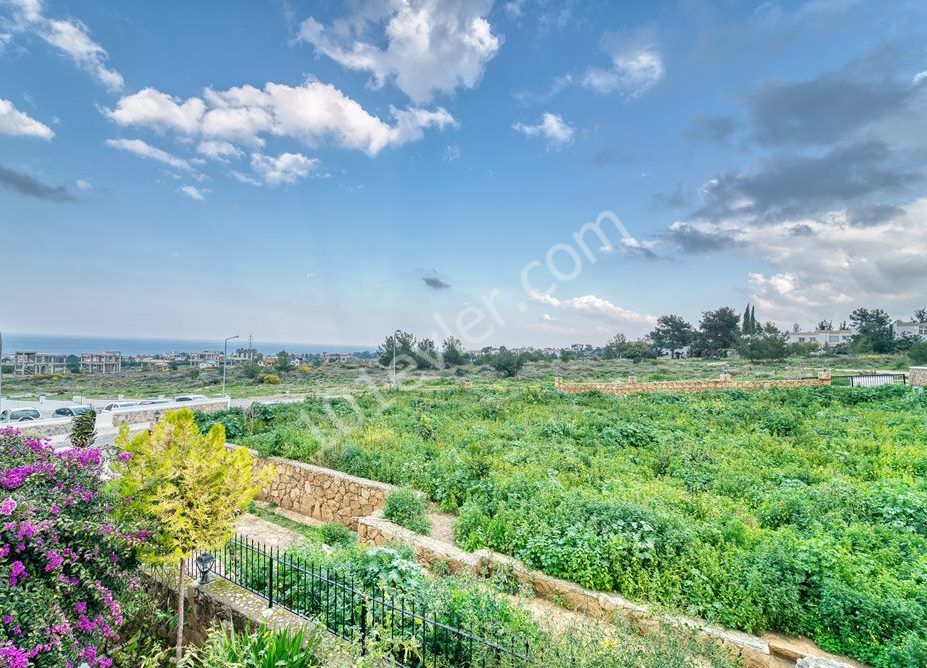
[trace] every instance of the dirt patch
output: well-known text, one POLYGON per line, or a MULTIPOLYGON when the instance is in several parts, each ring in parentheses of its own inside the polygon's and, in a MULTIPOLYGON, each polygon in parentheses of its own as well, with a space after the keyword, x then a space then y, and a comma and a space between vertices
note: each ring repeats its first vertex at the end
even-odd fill
POLYGON ((274 547, 285 549, 301 542, 305 539, 299 533, 246 513, 235 525, 237 535, 259 542, 268 547, 274 547))
POLYGON ((430 512, 428 516, 431 523, 431 527, 429 535, 431 538, 456 546, 453 534, 453 525, 457 518, 455 515, 438 512, 430 512))

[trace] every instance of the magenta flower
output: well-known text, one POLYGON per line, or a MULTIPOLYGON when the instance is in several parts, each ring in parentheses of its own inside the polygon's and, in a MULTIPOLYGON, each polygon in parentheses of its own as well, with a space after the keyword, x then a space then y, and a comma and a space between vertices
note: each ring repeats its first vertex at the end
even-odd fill
POLYGON ((0 504, 0 515, 4 515, 8 516, 11 515, 18 505, 16 501, 11 497, 9 497, 0 504))

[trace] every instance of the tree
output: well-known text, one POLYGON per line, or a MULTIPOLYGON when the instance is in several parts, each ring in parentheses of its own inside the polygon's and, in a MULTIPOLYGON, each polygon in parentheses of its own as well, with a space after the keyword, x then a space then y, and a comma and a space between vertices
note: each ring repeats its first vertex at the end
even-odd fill
POLYGON ((492 358, 490 364, 494 370, 506 377, 512 377, 516 376, 524 364, 524 357, 511 351, 503 346, 492 358))
POLYGON ((750 304, 748 303, 742 316, 741 329, 741 334, 747 334, 751 333, 750 306, 750 304))
POLYGON ((625 335, 619 332, 611 339, 609 339, 603 349, 603 357, 606 359, 618 359, 622 357, 622 348, 627 342, 625 335))
POLYGON ((394 350, 395 348, 396 362, 397 366, 406 366, 412 363, 414 356, 415 337, 412 333, 403 331, 396 331, 395 333, 387 336, 382 344, 378 348, 379 361, 382 366, 392 366, 394 350))
POLYGON ((460 366, 466 364, 468 360, 467 355, 464 351, 461 341, 453 336, 449 336, 443 342, 443 360, 446 365, 451 366, 460 366))
POLYGON ((758 327, 756 332, 741 337, 736 346, 738 353, 752 361, 768 361, 784 359, 789 354, 788 334, 779 330, 773 323, 767 322, 764 326, 758 327))
POLYGON ((816 327, 817 330, 833 330, 833 322, 828 320, 821 320, 816 327))
POLYGON ((692 325, 678 315, 666 315, 658 317, 656 326, 647 336, 656 348, 669 350, 672 356, 678 350, 690 345, 695 335, 692 325))
POLYGON ((150 562, 173 564, 177 570, 177 606, 178 622, 176 653, 178 661, 182 653, 184 622, 184 561, 196 552, 220 548, 233 536, 233 522, 242 514, 256 495, 252 456, 246 448, 227 448, 224 426, 217 422, 204 436, 195 424, 193 410, 168 411, 149 431, 130 437, 127 424, 121 427, 115 443, 122 453, 113 464, 120 494, 129 501, 119 510, 127 516, 148 521, 155 529, 141 556, 150 562))
POLYGON ((281 351, 276 354, 276 361, 274 364, 275 369, 282 373, 285 373, 291 370, 293 366, 289 353, 285 351, 281 351))
POLYGON ((927 323, 927 308, 922 308, 914 311, 913 316, 913 320, 918 323, 927 323))
POLYGON ((415 355, 416 365, 417 369, 429 369, 438 368, 439 364, 439 357, 433 340, 426 338, 418 342, 417 351, 415 355))
POLYGON ((852 345, 857 351, 883 354, 892 352, 894 348, 894 338, 891 320, 887 312, 881 309, 858 308, 850 314, 850 321, 857 332, 852 339, 852 345))
POLYGON ((240 374, 246 378, 253 379, 258 377, 261 373, 261 367, 255 362, 251 361, 246 363, 240 367, 240 374))
POLYGON ((95 426, 96 416, 96 412, 91 409, 75 417, 72 421, 70 435, 70 442, 76 447, 86 448, 90 446, 94 443, 96 436, 95 426))
POLYGON ((927 364, 927 341, 919 341, 912 344, 908 351, 908 354, 912 364, 917 365, 922 365, 927 364))
POLYGON ((718 356, 724 351, 735 347, 739 333, 739 318, 731 307, 722 307, 712 311, 704 312, 699 325, 699 345, 704 354, 714 357, 718 356))

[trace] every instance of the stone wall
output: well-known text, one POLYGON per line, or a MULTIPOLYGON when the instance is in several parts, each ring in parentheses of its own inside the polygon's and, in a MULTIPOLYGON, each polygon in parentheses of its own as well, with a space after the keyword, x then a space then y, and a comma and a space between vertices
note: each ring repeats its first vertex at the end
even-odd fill
POLYGON ((672 381, 638 382, 636 377, 630 377, 627 382, 593 383, 564 383, 561 378, 555 378, 555 389, 570 394, 596 391, 614 395, 625 395, 639 393, 661 392, 690 393, 735 389, 744 390, 756 390, 772 388, 787 388, 828 386, 832 383, 830 373, 825 373, 814 379, 794 379, 743 381, 733 381, 729 374, 723 374, 717 379, 711 379, 691 381, 672 381))
POLYGON ((340 523, 352 529, 357 528, 357 518, 367 516, 384 507, 386 498, 395 488, 391 485, 353 476, 329 469, 277 457, 262 457, 252 450, 257 462, 259 471, 271 464, 276 472, 264 484, 259 494, 258 499, 321 521, 340 523))
POLYGON ((11 426, 18 430, 25 436, 38 439, 47 438, 70 433, 71 427, 71 419, 51 419, 37 420, 19 423, 12 423, 11 426))
POLYGON ((123 424, 128 424, 148 422, 155 422, 166 412, 172 410, 189 409, 205 413, 211 413, 227 409, 230 403, 225 399, 197 402, 186 402, 170 404, 162 404, 136 408, 131 408, 113 411, 112 418, 112 425, 117 427, 123 424))
POLYGON ((910 367, 908 377, 908 382, 911 387, 918 387, 922 388, 927 387, 927 367, 910 367))
POLYGON ((657 628, 661 623, 693 629, 708 638, 722 643, 743 661, 745 668, 784 668, 788 666, 816 666, 820 668, 855 668, 862 665, 852 660, 828 654, 809 641, 772 634, 759 637, 711 625, 697 619, 683 616, 660 616, 647 606, 633 603, 617 594, 591 590, 574 583, 556 578, 531 568, 514 558, 486 549, 470 553, 455 546, 413 532, 382 518, 381 512, 357 520, 357 531, 361 542, 373 546, 399 542, 409 546, 420 563, 430 568, 442 561, 454 574, 467 573, 482 577, 499 574, 530 586, 536 596, 599 619, 611 619, 618 615, 626 616, 643 632, 657 628))

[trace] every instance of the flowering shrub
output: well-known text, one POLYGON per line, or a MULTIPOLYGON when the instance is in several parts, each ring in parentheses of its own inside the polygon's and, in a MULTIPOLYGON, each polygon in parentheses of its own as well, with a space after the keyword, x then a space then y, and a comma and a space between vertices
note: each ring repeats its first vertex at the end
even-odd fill
POLYGON ((91 668, 109 668, 113 662, 105 655, 118 639, 118 631, 124 620, 119 596, 137 586, 130 574, 134 569, 133 546, 146 538, 145 532, 127 533, 107 518, 116 499, 104 489, 101 451, 94 449, 73 449, 57 453, 42 441, 23 437, 17 430, 0 429, 0 668, 24 668, 28 666, 63 666, 71 668, 87 663, 91 668))

